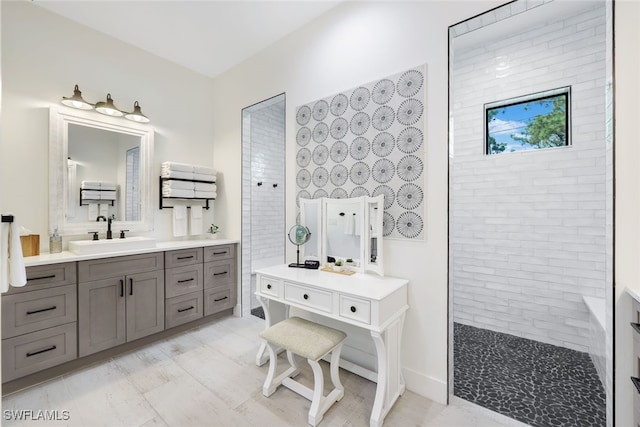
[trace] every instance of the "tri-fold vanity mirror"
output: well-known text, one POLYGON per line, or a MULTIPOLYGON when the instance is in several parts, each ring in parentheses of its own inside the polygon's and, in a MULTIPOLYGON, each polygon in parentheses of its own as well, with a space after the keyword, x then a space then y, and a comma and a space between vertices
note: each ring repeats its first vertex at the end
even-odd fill
POLYGON ((151 163, 153 156, 154 132, 151 126, 65 107, 51 107, 49 118, 50 133, 49 138, 50 155, 49 162, 50 180, 49 225, 51 231, 57 227, 62 234, 79 235, 97 230, 96 221, 109 218, 113 219, 115 229, 125 229, 131 232, 153 230, 153 213, 151 195, 151 163))
POLYGON ((323 264, 330 259, 343 260, 352 259, 354 263, 353 270, 361 272, 373 272, 384 276, 383 262, 382 225, 384 202, 384 196, 380 195, 376 197, 362 197, 339 199, 324 198, 314 199, 300 199, 300 224, 305 226, 311 231, 311 238, 302 248, 305 259, 317 259, 323 264))

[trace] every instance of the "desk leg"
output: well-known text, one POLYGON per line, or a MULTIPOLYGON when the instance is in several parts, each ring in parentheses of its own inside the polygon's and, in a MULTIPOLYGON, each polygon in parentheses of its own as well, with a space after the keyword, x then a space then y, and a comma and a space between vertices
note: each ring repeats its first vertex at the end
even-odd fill
MULTIPOLYGON (((289 317, 289 306, 258 295, 256 296, 262 307, 265 315, 265 330, 276 323, 289 317)), ((266 343, 262 340, 256 356, 256 365, 261 366, 269 361, 269 354, 267 351, 266 343)))
POLYGON ((371 331, 371 335, 375 345, 377 354, 378 369, 376 395, 371 414, 370 423, 370 427, 381 427, 387 414, 399 396, 403 394, 405 390, 405 385, 404 378, 401 371, 401 340, 404 318, 404 314, 395 321, 382 333, 371 331))

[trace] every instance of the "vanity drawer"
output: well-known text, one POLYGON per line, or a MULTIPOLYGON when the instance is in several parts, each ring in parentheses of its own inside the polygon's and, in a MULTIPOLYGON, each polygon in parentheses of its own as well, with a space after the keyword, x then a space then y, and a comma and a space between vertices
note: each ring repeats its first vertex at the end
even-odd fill
POLYGON ((197 291, 202 291, 203 287, 203 264, 197 264, 195 265, 190 265, 168 269, 165 271, 165 283, 166 289, 165 294, 166 298, 169 298, 197 291))
POLYGON ((84 282, 93 281, 152 271, 160 270, 164 269, 164 252, 157 253, 125 256, 112 258, 107 258, 83 261, 78 262, 78 274, 79 282, 84 282))
POLYGON ((285 282, 284 287, 284 299, 287 301, 310 307, 322 311, 329 313, 332 312, 332 293, 324 291, 319 289, 307 287, 285 282))
POLYGON ((229 287, 235 285, 236 281, 236 266, 234 258, 229 260, 222 260, 204 263, 204 289, 229 287))
POLYGON ((365 300, 349 296, 340 295, 340 310, 339 312, 340 316, 346 318, 368 324, 371 322, 371 303, 369 300, 365 300))
POLYGON ((203 292, 200 291, 182 295, 167 299, 165 303, 165 327, 168 329, 203 317, 203 292))
POLYGON ((204 292, 204 315, 206 316, 234 307, 236 302, 235 289, 227 288, 229 289, 206 289, 204 292))
POLYGON ((165 267, 168 268, 197 264, 202 262, 203 252, 203 248, 191 248, 181 250, 169 251, 165 252, 165 267))
POLYGON ((12 380, 77 358, 77 343, 76 322, 58 326, 40 331, 18 336, 10 339, 2 340, 2 378, 3 382, 12 380))
POLYGON ((10 287, 8 292, 2 295, 8 295, 31 291, 35 290, 46 289, 64 285, 76 284, 76 262, 65 263, 28 267, 26 268, 27 284, 23 287, 10 287))
POLYGON ((260 292, 267 295, 271 295, 280 298, 282 294, 282 285, 280 280, 269 277, 262 276, 260 280, 260 292))
POLYGON ((2 296, 2 338, 8 338, 71 322, 75 322, 77 318, 77 289, 75 284, 11 295, 2 296))
POLYGON ((205 247, 204 250, 204 262, 214 261, 226 259, 235 259, 235 245, 231 244, 232 245, 225 245, 205 247))

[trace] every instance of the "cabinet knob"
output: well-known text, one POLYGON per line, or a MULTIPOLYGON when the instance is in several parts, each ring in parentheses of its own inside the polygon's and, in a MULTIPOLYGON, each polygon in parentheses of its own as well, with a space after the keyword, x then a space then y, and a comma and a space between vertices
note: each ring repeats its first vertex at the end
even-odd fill
POLYGON ((354 313, 357 311, 357 310, 355 306, 351 306, 350 309, 351 312, 354 313))
POLYGON ((309 299, 309 295, 308 294, 304 294, 303 297, 305 300, 309 299))
POLYGON ((267 289, 271 289, 272 287, 272 285, 271 284, 267 284, 267 289))

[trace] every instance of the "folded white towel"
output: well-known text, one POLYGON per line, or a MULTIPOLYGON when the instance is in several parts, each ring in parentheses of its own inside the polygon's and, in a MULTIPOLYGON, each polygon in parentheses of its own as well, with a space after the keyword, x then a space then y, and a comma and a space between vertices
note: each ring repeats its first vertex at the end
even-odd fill
POLYGON ((106 191, 101 191, 100 194, 100 199, 103 200, 116 200, 116 191, 113 191, 110 190, 106 191))
POLYGON ((194 166, 194 173, 199 174, 208 175, 212 175, 216 176, 217 172, 214 168, 202 166, 196 166, 198 165, 194 166))
POLYGON ((173 207, 173 236, 176 237, 187 236, 187 207, 183 205, 177 205, 173 207))
POLYGON ((170 171, 162 170, 161 175, 164 178, 168 178, 189 179, 194 179, 194 174, 191 172, 186 172, 170 171))
POLYGON ((194 170, 194 165, 190 164, 174 162, 170 161, 166 161, 161 164, 163 169, 180 172, 193 172, 194 170))
POLYGON ((190 235, 199 235, 203 233, 203 221, 202 206, 191 206, 190 211, 190 235))
POLYGON ((182 189, 193 190, 195 186, 195 183, 191 181, 180 181, 171 180, 167 181, 163 181, 163 189, 182 189))
POLYGON ((198 198, 208 198, 213 199, 217 198, 217 193, 215 192, 209 192, 199 191, 195 191, 195 197, 198 198))
POLYGON ((201 181, 205 181, 209 183, 215 183, 216 181, 216 175, 210 174, 193 173, 193 179, 201 181))
POLYGON ((94 190, 99 190, 101 187, 101 182, 99 181, 83 180, 81 183, 81 189, 94 190))
POLYGON ((116 190, 116 185, 115 183, 103 181, 101 184, 101 190, 116 190))
POLYGON ((189 198, 193 198, 194 196, 194 191, 192 190, 180 189, 169 189, 163 188, 162 193, 163 197, 168 197, 189 198))
POLYGON ((96 221, 96 219, 99 215, 99 205, 95 203, 90 203, 88 206, 88 221, 96 221))
POLYGON ((0 289, 3 293, 9 291, 9 285, 16 287, 22 287, 27 283, 26 272, 23 256, 19 232, 19 227, 15 221, 12 223, 0 223, 0 289))
POLYGON ((198 191, 205 191, 216 192, 217 188, 216 184, 210 183, 204 183, 196 182, 195 185, 195 190, 198 191))
POLYGON ((100 200, 101 196, 101 191, 97 190, 82 190, 81 194, 83 199, 96 200, 100 200))

